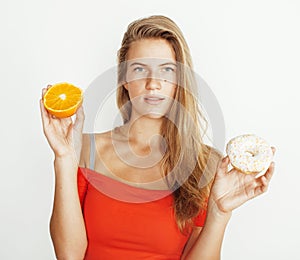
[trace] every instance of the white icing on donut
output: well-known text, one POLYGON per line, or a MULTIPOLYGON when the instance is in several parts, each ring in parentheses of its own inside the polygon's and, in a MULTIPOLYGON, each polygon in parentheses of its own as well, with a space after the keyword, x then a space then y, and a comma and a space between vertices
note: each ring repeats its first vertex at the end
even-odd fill
POLYGON ((226 152, 229 157, 232 166, 236 168, 245 173, 256 173, 264 171, 268 168, 273 158, 273 153, 271 148, 269 144, 262 138, 252 134, 248 134, 244 135, 238 136, 229 141, 226 147, 226 152))

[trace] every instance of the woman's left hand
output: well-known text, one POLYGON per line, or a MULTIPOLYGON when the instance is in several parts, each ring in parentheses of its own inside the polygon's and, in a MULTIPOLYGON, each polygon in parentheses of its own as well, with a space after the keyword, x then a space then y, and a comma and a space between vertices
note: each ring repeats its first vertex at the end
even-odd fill
MULTIPOLYGON (((244 174, 234 168, 228 172, 228 166, 230 162, 228 156, 227 156, 221 160, 218 166, 215 178, 212 187, 209 200, 209 210, 214 214, 221 215, 225 215, 230 214, 233 210, 241 205, 247 201, 267 191, 269 184, 274 172, 274 163, 273 161, 263 176, 258 177, 254 174, 244 174)), ((274 154, 276 149, 272 147, 273 153, 274 154)))

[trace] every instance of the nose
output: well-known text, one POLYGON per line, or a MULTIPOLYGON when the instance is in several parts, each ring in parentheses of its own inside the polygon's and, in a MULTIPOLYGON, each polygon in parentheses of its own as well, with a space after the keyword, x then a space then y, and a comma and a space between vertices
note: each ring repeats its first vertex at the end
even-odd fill
POLYGON ((151 76, 147 78, 146 85, 146 89, 149 90, 157 89, 161 89, 161 85, 160 80, 151 75, 151 76))

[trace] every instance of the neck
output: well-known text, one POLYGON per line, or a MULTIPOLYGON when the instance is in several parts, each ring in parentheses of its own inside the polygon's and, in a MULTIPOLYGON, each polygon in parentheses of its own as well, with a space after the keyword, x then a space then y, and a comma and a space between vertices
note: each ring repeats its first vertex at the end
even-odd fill
POLYGON ((123 126, 122 127, 123 134, 124 134, 128 137, 130 142, 147 146, 151 143, 156 142, 159 140, 158 135, 160 136, 160 131, 161 125, 163 121, 163 118, 154 118, 144 117, 140 117, 137 119, 131 118, 128 123, 127 123, 123 126), (151 138, 156 137, 153 139, 151 138))

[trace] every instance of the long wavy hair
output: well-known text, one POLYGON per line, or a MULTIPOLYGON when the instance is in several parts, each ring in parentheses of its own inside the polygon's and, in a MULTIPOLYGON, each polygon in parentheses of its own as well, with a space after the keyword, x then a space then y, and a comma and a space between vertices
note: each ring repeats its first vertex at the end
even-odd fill
POLYGON ((197 97, 197 85, 193 69, 192 61, 189 48, 180 29, 170 18, 160 15, 156 15, 136 20, 129 24, 122 41, 121 47, 118 52, 118 76, 117 105, 121 112, 124 124, 129 121, 131 114, 131 109, 130 100, 128 92, 123 85, 127 81, 125 80, 126 68, 126 57, 132 43, 139 40, 148 39, 165 39, 172 47, 175 53, 176 61, 180 65, 177 73, 178 85, 175 95, 173 104, 170 110, 168 118, 172 117, 172 121, 165 117, 161 128, 161 135, 164 139, 166 144, 166 149, 160 164, 162 172, 173 192, 174 200, 174 213, 177 224, 179 228, 183 233, 191 229, 195 218, 201 210, 205 210, 207 206, 207 202, 217 163, 221 154, 211 147, 204 144, 203 140, 207 127, 207 121, 201 111, 197 97))

